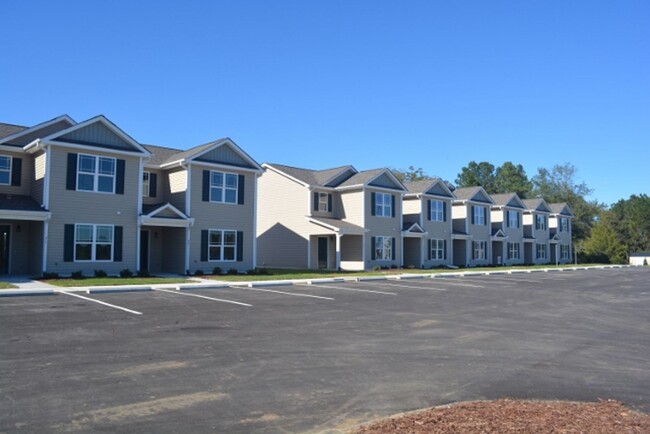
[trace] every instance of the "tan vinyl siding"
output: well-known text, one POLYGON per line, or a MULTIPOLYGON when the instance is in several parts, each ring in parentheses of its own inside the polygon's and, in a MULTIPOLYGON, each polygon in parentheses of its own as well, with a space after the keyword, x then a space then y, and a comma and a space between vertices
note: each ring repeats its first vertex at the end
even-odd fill
MULTIPOLYGON (((340 197, 342 205, 338 217, 343 220, 359 226, 364 227, 365 222, 364 213, 364 190, 359 190, 357 191, 342 192, 340 197)), ((368 194, 367 202, 368 202, 366 209, 368 214, 370 213, 370 199, 368 194)))
POLYGON ((49 154, 51 158, 50 191, 50 208, 52 215, 49 227, 47 263, 47 271, 55 271, 65 275, 77 270, 83 270, 85 274, 90 274, 97 268, 114 275, 127 268, 135 272, 136 262, 136 240, 139 235, 137 227, 138 208, 139 158, 108 153, 83 151, 86 154, 112 157, 125 160, 125 194, 114 194, 66 190, 67 156, 69 152, 77 153, 77 150, 57 146, 50 148, 49 154), (123 226, 123 260, 119 262, 64 262, 64 228, 66 224, 102 224, 123 226))
POLYGON ((257 219, 258 251, 258 267, 277 267, 304 268, 308 267, 308 238, 312 230, 316 229, 315 225, 307 221, 306 217, 311 203, 309 190, 293 181, 271 170, 266 170, 259 179, 257 219))
POLYGON ((14 159, 22 159, 21 174, 21 181, 20 186, 11 186, 11 172, 9 175, 9 185, 0 185, 0 194, 6 194, 29 195, 31 194, 31 182, 33 175, 34 168, 33 167, 33 159, 29 154, 13 153, 14 152, 1 151, 0 155, 4 156, 8 156, 12 158, 12 171, 14 166, 14 159))
POLYGON ((368 231, 366 234, 366 267, 371 269, 374 265, 387 266, 397 266, 401 265, 401 207, 402 201, 399 193, 389 193, 396 196, 395 201, 396 208, 394 212, 395 217, 383 217, 371 215, 371 192, 384 192, 368 188, 365 192, 364 198, 366 214, 365 227, 368 231), (373 248, 372 243, 372 237, 383 236, 395 238, 395 260, 379 260, 371 261, 373 248))
POLYGON ((34 163, 33 164, 34 167, 33 178, 31 182, 31 196, 40 204, 44 204, 44 188, 46 172, 46 164, 47 156, 45 152, 38 152, 33 158, 34 163))
POLYGON ((429 267, 452 263, 452 249, 453 245, 452 238, 452 231, 453 223, 451 218, 452 210, 451 200, 445 200, 438 198, 433 198, 424 196, 421 201, 423 228, 427 233, 427 237, 422 239, 424 246, 424 266, 429 267), (442 200, 445 204, 445 221, 441 222, 437 221, 429 221, 427 208, 428 204, 428 200, 442 200), (429 260, 428 243, 429 239, 446 240, 446 259, 435 259, 429 260))
POLYGON ((166 192, 164 187, 165 185, 165 178, 167 175, 167 173, 157 170, 146 168, 145 167, 144 171, 156 175, 156 197, 143 197, 143 204, 151 204, 164 203, 168 201, 169 196, 166 192))
POLYGON ((238 171, 236 168, 228 169, 229 173, 241 174, 245 176, 244 205, 206 202, 202 201, 203 171, 211 169, 194 163, 191 167, 191 215, 195 220, 194 224, 190 229, 190 273, 198 269, 211 272, 213 267, 218 266, 225 271, 233 267, 241 272, 252 269, 254 262, 253 257, 255 240, 254 235, 255 222, 254 218, 255 202, 255 173, 238 171), (243 261, 239 262, 201 262, 201 230, 216 229, 242 231, 244 239, 243 250, 243 261))
MULTIPOLYGON (((168 201, 182 212, 186 212, 187 171, 185 169, 179 168, 168 172, 167 175, 167 181, 169 193, 168 201)), ((201 200, 201 190, 198 190, 198 199, 201 200)), ((197 194, 197 192, 192 192, 193 196, 197 194)))

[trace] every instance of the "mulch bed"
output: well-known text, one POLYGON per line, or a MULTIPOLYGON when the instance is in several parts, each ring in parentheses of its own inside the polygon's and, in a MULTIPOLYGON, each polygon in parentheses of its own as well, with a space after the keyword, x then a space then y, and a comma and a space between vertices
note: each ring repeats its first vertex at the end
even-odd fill
POLYGON ((554 401, 533 401, 506 399, 492 401, 478 401, 442 406, 389 418, 362 427, 354 433, 359 434, 398 433, 420 434, 500 433, 524 433, 528 434, 543 433, 571 434, 578 433, 601 434, 650 434, 650 415, 630 410, 619 401, 607 400, 591 403, 585 403, 554 401))

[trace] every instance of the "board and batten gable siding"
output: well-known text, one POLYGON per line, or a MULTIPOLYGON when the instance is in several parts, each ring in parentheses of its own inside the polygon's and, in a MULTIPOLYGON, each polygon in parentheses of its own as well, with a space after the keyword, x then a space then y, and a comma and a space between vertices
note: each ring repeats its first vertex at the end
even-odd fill
POLYGON ((243 272, 253 268, 255 221, 255 173, 240 171, 235 168, 222 170, 231 173, 244 176, 244 204, 237 204, 215 203, 203 200, 203 171, 216 170, 199 164, 191 164, 191 183, 190 190, 191 194, 190 217, 194 218, 194 225, 190 227, 190 274, 199 269, 205 272, 212 272, 212 268, 219 266, 223 271, 233 268, 243 272), (201 231, 210 229, 233 230, 243 232, 243 256, 242 261, 224 262, 217 262, 201 261, 201 231))
POLYGON ((401 234, 401 225, 402 201, 400 196, 400 192, 390 192, 389 194, 394 195, 395 209, 393 213, 394 217, 390 217, 372 216, 372 193, 379 192, 386 193, 386 191, 367 188, 364 195, 366 215, 365 224, 364 228, 368 230, 366 234, 366 264, 370 264, 365 268, 371 268, 375 265, 387 266, 397 265, 401 264, 402 241, 401 234), (372 252, 375 248, 372 245, 372 238, 376 236, 387 236, 395 239, 394 247, 395 249, 393 260, 387 261, 372 260, 372 252))
POLYGON ((95 122, 57 138, 58 141, 66 142, 90 144, 97 147, 102 148, 114 149, 132 151, 136 151, 132 145, 122 139, 107 127, 100 122, 95 122))
POLYGON ((318 227, 306 219, 310 204, 310 193, 307 188, 271 170, 266 170, 258 180, 257 209, 257 265, 261 267, 308 268, 308 240, 312 231, 318 231, 318 227))
POLYGON ((345 191, 340 193, 341 203, 342 204, 341 211, 342 215, 339 217, 343 220, 361 227, 365 227, 366 216, 364 214, 364 199, 368 204, 365 211, 370 215, 370 204, 369 194, 367 200, 366 200, 364 190, 356 190, 354 191, 345 191))
POLYGON ((163 171, 149 168, 145 168, 144 171, 150 173, 150 183, 155 180, 155 187, 150 187, 150 195, 147 197, 143 197, 143 204, 148 205, 150 204, 165 203, 169 201, 169 195, 165 194, 164 183, 167 174, 163 171), (151 193, 155 193, 155 196, 151 196, 151 193))
POLYGON ((12 172, 9 177, 9 185, 0 185, 0 194, 4 194, 31 195, 31 181, 33 177, 34 169, 33 164, 33 157, 28 154, 1 151, 0 155, 7 156, 12 158, 11 167, 12 165, 12 172), (18 183, 19 185, 14 185, 18 183))
MULTIPOLYGON (((169 194, 168 201, 176 208, 185 213, 187 212, 186 207, 187 181, 187 170, 180 168, 169 170, 166 175, 169 194)), ((198 194, 200 199, 201 190, 196 191, 192 194, 198 194)))
POLYGON ((139 157, 119 155, 98 151, 84 151, 85 154, 117 158, 125 161, 124 194, 99 193, 71 190, 67 190, 67 166, 69 153, 78 153, 77 149, 67 148, 60 146, 51 146, 47 156, 51 158, 49 182, 50 197, 49 206, 52 215, 49 225, 47 263, 46 271, 55 271, 61 274, 68 274, 79 269, 89 276, 96 269, 101 269, 112 275, 118 274, 120 270, 128 268, 134 272, 136 267, 136 240, 138 236, 137 224, 138 210, 139 157), (66 224, 80 224, 78 223, 115 225, 123 227, 122 250, 122 262, 64 262, 64 229, 66 224))
POLYGON ((253 168, 250 163, 237 154, 229 145, 222 145, 196 158, 195 161, 200 162, 202 161, 242 167, 251 169, 253 168))
POLYGON ((45 152, 39 150, 33 157, 33 168, 34 166, 33 178, 31 182, 31 187, 30 194, 39 204, 43 204, 44 200, 44 188, 46 172, 46 164, 47 156, 45 152))

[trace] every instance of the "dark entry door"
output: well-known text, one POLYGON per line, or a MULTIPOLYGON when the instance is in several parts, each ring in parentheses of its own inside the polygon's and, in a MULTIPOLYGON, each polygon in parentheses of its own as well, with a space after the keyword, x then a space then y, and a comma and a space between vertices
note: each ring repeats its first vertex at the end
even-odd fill
POLYGON ((328 269, 328 237, 318 237, 318 269, 328 269))
POLYGON ((149 271, 149 231, 145 230, 141 230, 140 235, 140 271, 149 271))
POLYGON ((10 230, 10 225, 0 225, 0 274, 9 274, 9 264, 10 230))

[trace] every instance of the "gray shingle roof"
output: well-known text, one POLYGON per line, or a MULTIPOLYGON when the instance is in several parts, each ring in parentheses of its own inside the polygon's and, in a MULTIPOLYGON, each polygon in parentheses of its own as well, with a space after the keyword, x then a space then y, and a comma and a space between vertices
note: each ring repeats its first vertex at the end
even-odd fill
POLYGON ((458 200, 468 200, 472 198, 481 188, 482 187, 464 187, 462 188, 458 188, 454 190, 454 194, 458 200))
POLYGON ((308 219, 318 222, 325 224, 325 225, 335 227, 339 229, 344 232, 364 233, 365 229, 361 227, 348 222, 337 219, 330 218, 316 217, 313 216, 308 219))
POLYGON ((8 195, 4 194, 0 196, 0 210, 28 211, 48 211, 41 207, 39 203, 34 200, 31 196, 23 195, 8 195))
MULTIPOLYGON (((543 208, 547 208, 548 204, 544 201, 544 199, 539 198, 535 198, 533 199, 527 199, 523 200, 523 202, 526 207, 526 209, 531 210, 537 210, 541 207, 543 208)), ((546 212, 544 211, 542 210, 542 212, 546 212)))
MULTIPOLYGON (((495 205, 499 206, 503 206, 508 205, 511 200, 516 197, 518 197, 516 193, 505 193, 503 194, 494 194, 490 195, 490 196, 494 202, 495 205)), ((522 208, 524 207, 518 206, 520 205, 514 206, 510 205, 511 207, 522 208)))
POLYGON ((4 123, 0 123, 0 139, 17 133, 25 130, 29 127, 20 126, 11 124, 4 123))
POLYGON ((143 145, 145 149, 146 149, 152 154, 152 158, 150 160, 147 164, 157 166, 164 164, 167 160, 180 153, 184 151, 176 149, 170 148, 151 145, 143 145))
POLYGON ((360 185, 364 185, 368 182, 375 178, 387 169, 373 169, 359 172, 352 176, 342 183, 336 187, 344 187, 360 185))
POLYGON ((206 150, 218 143, 227 139, 219 139, 202 145, 196 146, 185 151, 181 151, 176 154, 169 157, 163 164, 188 158, 201 153, 206 150))
POLYGON ((267 164, 292 177, 306 184, 314 186, 324 186, 326 182, 347 170, 351 167, 349 166, 344 166, 320 170, 315 170, 300 168, 278 164, 268 163, 267 164))
POLYGON ((569 207, 567 203, 563 202, 561 203, 553 203, 549 204, 549 206, 552 212, 557 214, 570 215, 572 216, 573 214, 569 207), (568 209, 568 213, 563 213, 566 207, 567 211, 568 209))
POLYGON ((429 190, 436 180, 437 179, 426 179, 428 180, 411 181, 404 184, 407 189, 409 193, 425 193, 429 190))

